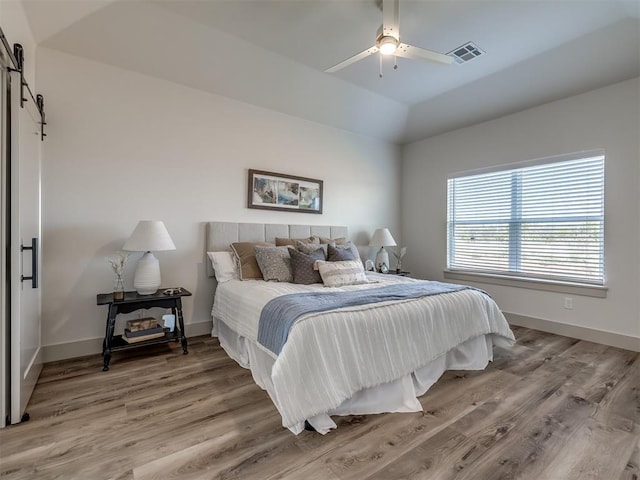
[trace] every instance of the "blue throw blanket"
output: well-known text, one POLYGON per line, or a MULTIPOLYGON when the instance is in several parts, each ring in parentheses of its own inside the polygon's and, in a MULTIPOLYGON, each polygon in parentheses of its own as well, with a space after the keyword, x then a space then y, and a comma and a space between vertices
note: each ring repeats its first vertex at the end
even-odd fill
POLYGON ((270 300, 264 307, 260 315, 258 335, 258 342, 275 354, 279 354, 288 338, 290 331, 297 319, 306 314, 331 310, 341 308, 397 300, 415 299, 427 296, 449 293, 474 287, 430 281, 415 282, 396 284, 379 288, 344 292, 313 292, 284 295, 270 300))

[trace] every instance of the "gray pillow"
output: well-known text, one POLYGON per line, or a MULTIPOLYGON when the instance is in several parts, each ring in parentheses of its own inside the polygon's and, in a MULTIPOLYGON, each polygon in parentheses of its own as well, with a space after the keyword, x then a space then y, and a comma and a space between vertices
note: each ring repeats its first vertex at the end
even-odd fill
POLYGON ((285 246, 276 247, 256 246, 255 251, 256 259, 264 280, 270 281, 287 282, 292 282, 293 278, 289 248, 285 246))
POLYGON ((327 260, 330 262, 340 261, 355 260, 360 260, 360 256, 358 250, 352 242, 348 242, 347 244, 343 245, 336 245, 328 244, 327 253, 327 260))
POLYGON ((314 265, 317 260, 325 260, 324 251, 321 247, 309 254, 299 252, 292 248, 290 251, 290 258, 293 275, 293 283, 300 284, 305 284, 322 283, 322 279, 319 272, 314 269, 314 265))

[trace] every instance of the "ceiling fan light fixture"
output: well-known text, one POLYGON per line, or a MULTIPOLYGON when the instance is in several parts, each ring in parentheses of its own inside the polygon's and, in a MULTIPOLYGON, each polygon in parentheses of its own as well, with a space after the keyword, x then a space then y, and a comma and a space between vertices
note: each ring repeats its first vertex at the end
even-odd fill
MULTIPOLYGON (((354 55, 324 71, 330 73, 336 72, 376 53, 380 52, 379 60, 380 62, 380 77, 382 77, 382 71, 383 57, 388 56, 401 57, 413 60, 427 61, 446 65, 450 65, 454 60, 454 56, 449 54, 446 55, 438 52, 406 44, 400 42, 399 13, 399 0, 377 0, 383 11, 383 22, 377 31, 374 45, 363 51, 354 55)), ((394 60, 394 69, 397 69, 397 64, 394 60)), ((468 53, 478 55, 474 52, 464 51, 468 53)))
POLYGON ((378 47, 382 55, 391 55, 395 53, 397 49, 398 40, 393 37, 389 36, 383 36, 378 43, 378 47))

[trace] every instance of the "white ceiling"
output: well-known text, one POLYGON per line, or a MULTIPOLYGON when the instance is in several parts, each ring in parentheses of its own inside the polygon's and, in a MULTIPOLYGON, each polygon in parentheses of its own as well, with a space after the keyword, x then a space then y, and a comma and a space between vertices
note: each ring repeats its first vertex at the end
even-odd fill
POLYGON ((331 75, 323 70, 373 45, 382 14, 375 0, 55 0, 23 0, 29 23, 40 45, 168 80, 329 125, 401 144, 517 111, 640 75, 640 0, 520 0, 500 1, 478 0, 412 1, 400 0, 400 34, 402 42, 446 53, 471 40, 487 53, 464 65, 444 66, 399 58, 395 72, 390 61, 385 61, 383 78, 378 77, 379 59, 376 54, 331 75))

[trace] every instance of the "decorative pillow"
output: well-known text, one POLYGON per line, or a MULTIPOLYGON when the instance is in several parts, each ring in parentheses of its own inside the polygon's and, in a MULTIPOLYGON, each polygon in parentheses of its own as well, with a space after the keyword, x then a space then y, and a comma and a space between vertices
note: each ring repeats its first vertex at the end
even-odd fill
POLYGON ((357 260, 361 261, 360 254, 356 246, 350 241, 342 245, 334 245, 328 244, 333 247, 334 256, 331 258, 329 258, 329 248, 327 254, 327 260, 330 261, 353 260, 357 260))
POLYGON ((255 256, 255 246, 269 246, 273 247, 275 245, 264 242, 233 242, 231 247, 235 254, 239 267, 239 276, 241 280, 256 279, 262 279, 263 277, 255 256))
POLYGON ((335 239, 328 238, 324 237, 319 237, 319 242, 322 244, 327 244, 344 245, 348 243, 348 242, 347 238, 343 237, 335 239))
POLYGON ((340 248, 331 244, 327 244, 327 260, 330 262, 342 261, 351 260, 358 260, 359 256, 356 257, 350 248, 340 248))
POLYGON ((289 249, 293 278, 293 282, 297 284, 305 284, 322 283, 322 279, 319 272, 314 269, 314 264, 319 260, 324 261, 325 258, 323 249, 319 248, 310 254, 299 252, 292 248, 289 249))
POLYGON ((212 264, 214 271, 215 277, 219 284, 230 280, 239 278, 237 265, 236 263, 234 254, 229 251, 221 251, 217 252, 206 252, 212 264))
POLYGON ((361 260, 350 260, 348 261, 324 262, 320 261, 316 263, 324 285, 328 287, 336 287, 368 283, 361 260))
POLYGON ((262 273, 263 278, 268 281, 289 282, 293 282, 293 277, 290 256, 288 247, 284 246, 275 247, 255 246, 255 254, 258 265, 262 273))
POLYGON ((327 255, 328 244, 320 244, 316 243, 314 244, 304 243, 297 240, 295 244, 295 249, 302 253, 309 254, 315 251, 319 248, 323 249, 325 258, 322 259, 324 260, 326 259, 327 255))
POLYGON ((275 237, 275 246, 295 246, 297 242, 301 242, 307 244, 320 244, 318 237, 314 236, 302 238, 291 238, 275 237))

